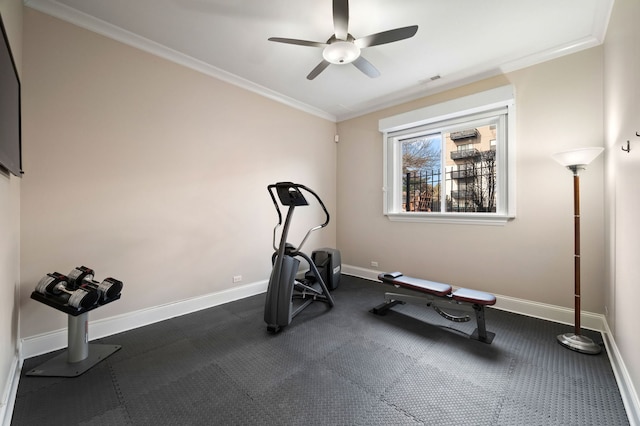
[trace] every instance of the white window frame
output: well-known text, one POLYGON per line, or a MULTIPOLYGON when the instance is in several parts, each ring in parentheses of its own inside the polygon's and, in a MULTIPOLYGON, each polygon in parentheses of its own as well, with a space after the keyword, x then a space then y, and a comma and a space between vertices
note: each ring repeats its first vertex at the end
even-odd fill
POLYGON ((392 221, 498 225, 503 225, 515 217, 516 196, 515 185, 515 98, 512 86, 504 86, 493 89, 379 120, 379 129, 383 135, 383 213, 392 221), (504 138, 497 138, 496 156, 498 167, 498 204, 496 213, 452 212, 403 212, 400 199, 402 193, 400 141, 414 134, 418 134, 431 130, 439 130, 504 113, 500 126, 504 126, 504 138))

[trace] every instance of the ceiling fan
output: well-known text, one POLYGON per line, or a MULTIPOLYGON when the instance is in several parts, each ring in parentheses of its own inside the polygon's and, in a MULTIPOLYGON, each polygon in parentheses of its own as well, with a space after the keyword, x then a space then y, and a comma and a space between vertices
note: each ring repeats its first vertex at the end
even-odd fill
POLYGON ((366 75, 372 78, 378 77, 380 73, 371 63, 361 56, 361 49, 393 42, 413 37, 419 29, 417 25, 409 26, 386 31, 356 39, 348 32, 349 12, 349 0, 333 0, 333 9, 334 33, 325 43, 319 42, 287 38, 273 37, 267 39, 270 41, 297 45, 323 48, 323 60, 307 75, 307 79, 311 80, 315 78, 331 64, 346 64, 351 63, 366 75))

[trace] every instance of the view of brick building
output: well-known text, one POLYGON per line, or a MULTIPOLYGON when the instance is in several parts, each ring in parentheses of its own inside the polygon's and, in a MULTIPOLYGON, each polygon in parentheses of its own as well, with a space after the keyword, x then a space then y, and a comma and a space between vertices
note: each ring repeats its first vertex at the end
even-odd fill
POLYGON ((418 212, 496 212, 496 180, 497 176, 496 157, 496 127, 492 123, 481 126, 442 134, 445 143, 441 144, 441 139, 430 136, 406 141, 403 150, 404 175, 403 180, 403 210, 418 212), (443 147, 444 151, 444 170, 440 167, 443 147), (434 159, 438 159, 437 166, 433 167, 434 159), (425 166, 418 167, 414 165, 422 162, 425 166), (441 198, 441 192, 444 188, 445 198, 441 198), (416 146, 427 147, 418 150, 416 146))

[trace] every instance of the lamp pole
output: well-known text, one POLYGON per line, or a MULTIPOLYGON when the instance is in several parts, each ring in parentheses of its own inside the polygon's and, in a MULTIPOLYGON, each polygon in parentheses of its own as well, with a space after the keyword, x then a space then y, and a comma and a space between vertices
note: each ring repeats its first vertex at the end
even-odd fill
POLYGON ((579 182, 579 176, 578 169, 577 167, 572 170, 574 174, 573 177, 574 204, 574 307, 574 335, 581 335, 581 318, 580 320, 581 305, 580 270, 581 272, 580 247, 580 205, 579 182))
POLYGON ((597 354, 601 352, 601 347, 589 338, 581 334, 581 301, 580 274, 581 270, 580 255, 580 196, 579 171, 581 170, 601 153, 604 148, 585 148, 558 153, 553 156, 559 163, 567 167, 573 174, 574 224, 574 332, 561 334, 557 336, 558 342, 565 347, 578 352, 589 354, 597 354))

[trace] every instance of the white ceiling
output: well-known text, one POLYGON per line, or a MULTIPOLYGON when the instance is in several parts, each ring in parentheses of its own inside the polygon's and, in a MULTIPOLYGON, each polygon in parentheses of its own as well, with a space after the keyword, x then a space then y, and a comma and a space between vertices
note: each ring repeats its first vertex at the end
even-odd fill
POLYGON ((320 116, 338 121, 480 79, 521 68, 602 44, 614 0, 350 0, 349 32, 356 38, 400 27, 419 25, 418 32, 413 38, 363 49, 362 55, 382 73, 380 77, 371 79, 351 65, 332 65, 312 81, 306 79, 307 74, 322 60, 322 48, 282 44, 268 41, 271 36, 325 42, 333 33, 332 0, 25 0, 25 5, 233 83, 320 116))

